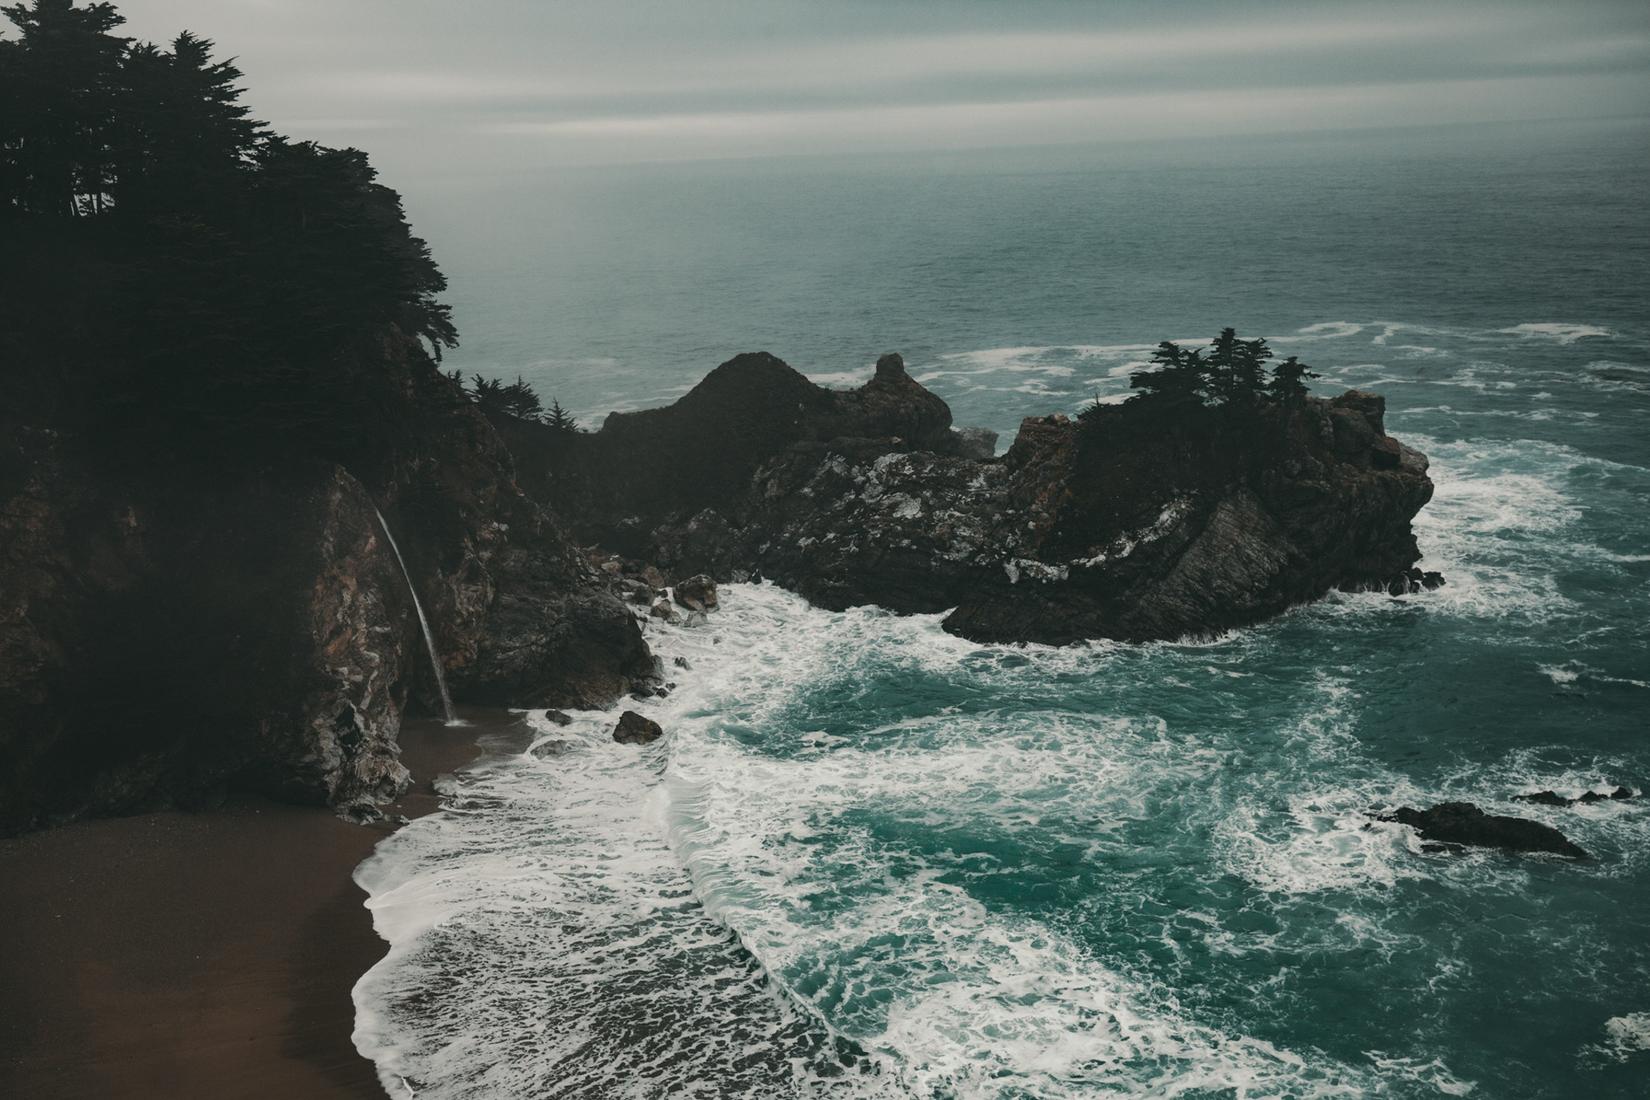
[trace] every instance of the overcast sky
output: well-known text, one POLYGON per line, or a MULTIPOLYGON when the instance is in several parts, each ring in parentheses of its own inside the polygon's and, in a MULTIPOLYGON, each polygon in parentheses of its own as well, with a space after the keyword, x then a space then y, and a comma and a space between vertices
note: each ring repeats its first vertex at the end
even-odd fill
POLYGON ((185 27, 217 40, 223 53, 239 56, 257 115, 294 136, 365 147, 388 173, 430 172, 432 158, 453 170, 503 171, 544 165, 912 148, 941 148, 1476 121, 1650 114, 1650 2, 1566 0, 1544 3, 1220 3, 885 0, 881 2, 474 0, 123 0, 128 34, 160 40, 185 27))

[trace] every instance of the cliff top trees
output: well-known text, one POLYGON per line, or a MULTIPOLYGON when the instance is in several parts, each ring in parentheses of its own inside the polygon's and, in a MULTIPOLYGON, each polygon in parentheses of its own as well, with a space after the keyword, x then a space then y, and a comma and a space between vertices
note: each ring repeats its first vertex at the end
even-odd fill
POLYGON ((1186 350, 1171 342, 1162 342, 1153 353, 1150 367, 1131 374, 1131 387, 1138 391, 1129 402, 1225 407, 1236 409, 1253 409, 1267 403, 1287 403, 1304 397, 1307 391, 1303 380, 1320 377, 1293 356, 1274 366, 1269 376, 1265 365, 1274 355, 1264 339, 1241 340, 1230 326, 1217 335, 1207 349, 1186 350))
POLYGON ((17 28, 17 40, 0 42, 0 188, 5 188, 3 202, 33 213, 66 216, 100 206, 108 178, 108 139, 119 98, 118 74, 129 40, 110 33, 125 21, 109 3, 95 3, 79 9, 71 0, 35 0, 32 6, 19 3, 0 8, 1 13, 17 28))
POLYGON ((100 417, 99 427, 130 433, 150 425, 141 445, 178 453, 201 448, 209 435, 220 454, 262 446, 345 459, 378 445, 370 441, 413 431, 390 412, 407 399, 407 370, 390 328, 426 341, 433 357, 458 341, 448 307, 437 299, 446 283, 425 242, 412 234, 396 192, 380 183, 364 152, 292 140, 268 131, 243 103, 236 64, 215 58, 213 43, 185 31, 163 47, 118 36, 123 20, 110 3, 32 0, 0 6, 0 192, 0 332, 35 352, 9 355, 0 369, 25 378, 12 390, 69 415, 100 417), (71 368, 65 346, 71 339, 86 348, 71 368))

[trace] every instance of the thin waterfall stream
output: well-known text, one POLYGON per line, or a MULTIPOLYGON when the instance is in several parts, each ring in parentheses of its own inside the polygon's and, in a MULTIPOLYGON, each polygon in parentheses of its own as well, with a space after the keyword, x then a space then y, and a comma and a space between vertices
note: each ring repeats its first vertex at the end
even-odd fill
POLYGON ((455 724, 457 720, 434 641, 432 632, 406 563, 382 513, 375 506, 374 511, 403 575, 417 615, 441 700, 444 718, 447 724, 455 724))

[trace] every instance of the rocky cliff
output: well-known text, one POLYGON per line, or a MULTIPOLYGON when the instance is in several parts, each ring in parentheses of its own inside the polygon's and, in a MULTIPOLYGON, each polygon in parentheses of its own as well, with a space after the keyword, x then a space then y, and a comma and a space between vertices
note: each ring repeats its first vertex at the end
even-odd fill
POLYGON ((745 355, 726 363, 672 407, 610 419, 600 432, 517 448, 540 466, 525 479, 569 517, 581 535, 674 573, 767 577, 833 609, 870 602, 902 611, 952 611, 946 629, 980 640, 1062 643, 1101 637, 1136 641, 1205 635, 1254 622, 1333 590, 1377 587, 1406 592, 1437 580, 1420 572, 1410 521, 1433 492, 1424 457, 1385 434, 1383 399, 1363 392, 1242 410, 1136 404, 1098 409, 1080 423, 1060 416, 1027 419, 1005 456, 989 459, 951 426, 945 404, 906 375, 897 356, 884 357, 868 384, 847 393, 822 390, 770 355, 745 355), (709 454, 715 475, 698 478, 709 454))
POLYGON ((459 702, 588 706, 602 704, 652 679, 655 666, 633 618, 545 510, 516 488, 510 458, 487 423, 433 368, 414 343, 390 332, 376 350, 379 368, 403 379, 396 414, 418 424, 419 445, 380 449, 359 471, 314 461, 231 468, 132 465, 72 432, 13 422, 0 445, 0 833, 83 815, 207 803, 232 786, 361 813, 406 786, 396 739, 404 712, 434 710, 433 680, 408 590, 374 509, 381 509, 400 545, 433 626, 441 661, 459 702))

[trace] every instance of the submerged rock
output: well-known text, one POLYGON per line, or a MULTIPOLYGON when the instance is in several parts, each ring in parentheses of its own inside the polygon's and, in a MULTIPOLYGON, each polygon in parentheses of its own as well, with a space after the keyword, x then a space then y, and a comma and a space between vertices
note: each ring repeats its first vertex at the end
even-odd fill
POLYGON ((613 741, 625 744, 646 744, 655 741, 663 734, 663 730, 657 723, 634 711, 627 710, 623 712, 613 732, 613 741))
POLYGON ((545 759, 565 755, 576 750, 580 746, 578 742, 567 739, 548 739, 529 746, 528 753, 538 759, 545 759))
POLYGON ((1415 828, 1423 839, 1446 844, 1496 848, 1512 852, 1547 852, 1575 859, 1588 859, 1587 853, 1557 830, 1542 823, 1514 817, 1488 814, 1474 804, 1465 802, 1447 802, 1422 810, 1404 807, 1389 815, 1380 815, 1378 820, 1393 821, 1415 828))
POLYGON ((1627 787, 1618 785, 1611 792, 1601 793, 1590 790, 1575 798, 1560 795, 1550 789, 1537 792, 1520 794, 1513 796, 1514 800, 1555 807, 1563 808, 1578 804, 1591 804, 1604 801, 1620 801, 1629 800, 1635 797, 1634 792, 1627 787))

